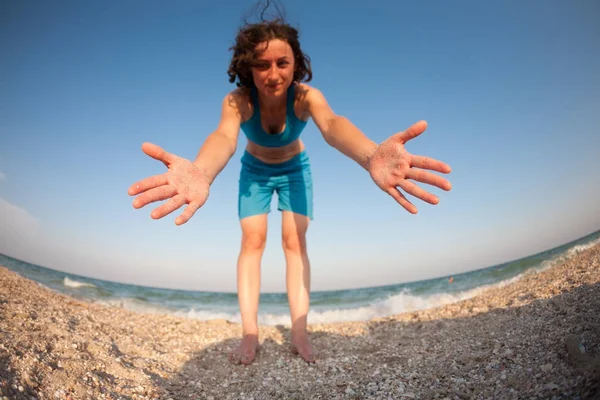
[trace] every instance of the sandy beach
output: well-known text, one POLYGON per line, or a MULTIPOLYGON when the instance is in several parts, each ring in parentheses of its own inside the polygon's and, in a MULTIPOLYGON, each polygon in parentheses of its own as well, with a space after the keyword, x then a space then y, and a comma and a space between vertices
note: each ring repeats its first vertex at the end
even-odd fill
POLYGON ((290 352, 288 327, 261 327, 261 347, 254 365, 232 365, 226 355, 237 345, 241 332, 240 325, 226 321, 201 321, 160 315, 144 314, 83 302, 49 290, 0 266, 0 398, 7 399, 332 399, 600 399, 600 244, 574 256, 566 262, 539 273, 530 273, 515 283, 491 289, 472 299, 434 309, 363 322, 310 325, 311 338, 318 354, 317 363, 309 365, 290 352))

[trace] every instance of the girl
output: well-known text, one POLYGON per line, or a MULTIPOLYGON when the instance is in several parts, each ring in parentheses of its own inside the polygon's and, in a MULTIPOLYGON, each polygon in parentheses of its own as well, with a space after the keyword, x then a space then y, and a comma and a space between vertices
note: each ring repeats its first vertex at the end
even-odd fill
POLYGON ((243 334, 241 342, 231 359, 249 365, 255 358, 259 343, 257 318, 260 288, 260 265, 265 243, 268 216, 273 192, 278 192, 278 208, 282 213, 282 243, 286 261, 286 285, 291 317, 291 333, 292 349, 308 362, 314 362, 315 356, 307 333, 310 287, 310 267, 306 243, 306 232, 313 215, 312 183, 310 161, 300 136, 309 118, 313 120, 327 143, 353 160, 368 172, 375 184, 411 213, 417 213, 416 208, 397 188, 431 204, 438 204, 438 198, 414 184, 411 180, 433 185, 448 191, 452 187, 447 180, 426 170, 450 173, 450 167, 444 163, 430 158, 409 154, 403 145, 426 130, 425 121, 418 122, 406 130, 390 137, 379 145, 369 139, 345 117, 335 114, 320 91, 306 83, 312 79, 310 60, 301 50, 297 30, 278 19, 273 21, 246 25, 238 32, 228 73, 233 84, 237 79, 237 88, 225 96, 222 103, 222 115, 216 130, 208 136, 194 161, 176 156, 151 143, 144 143, 141 148, 147 155, 163 162, 169 171, 140 181, 130 186, 129 195, 137 195, 132 206, 139 208, 156 201, 169 200, 151 212, 153 219, 162 218, 186 204, 184 211, 174 220, 177 225, 185 224, 207 200, 211 184, 235 153, 240 129, 244 132, 248 140, 241 162, 239 185, 238 211, 242 233, 241 248, 237 264, 237 287, 243 334))

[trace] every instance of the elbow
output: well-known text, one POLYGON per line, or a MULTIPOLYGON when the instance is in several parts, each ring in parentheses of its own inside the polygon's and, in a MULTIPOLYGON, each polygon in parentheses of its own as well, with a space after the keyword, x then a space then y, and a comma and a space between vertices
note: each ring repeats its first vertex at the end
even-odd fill
POLYGON ((233 155, 234 155, 237 149, 237 140, 222 132, 217 130, 212 134, 215 138, 219 138, 222 142, 225 142, 225 146, 228 152, 227 153, 230 159, 233 155))
POLYGON ((345 117, 337 115, 335 115, 328 119, 322 131, 322 135, 327 144, 331 146, 335 147, 335 141, 336 133, 339 129, 339 123, 345 119, 345 117))
POLYGON ((237 142, 229 138, 228 138, 227 142, 228 158, 231 158, 235 153, 237 149, 237 142))
POLYGON ((332 135, 324 134, 323 136, 326 143, 330 146, 335 148, 335 142, 332 135))
POLYGON ((237 149, 237 142, 232 140, 231 142, 230 151, 230 159, 234 155, 237 149))

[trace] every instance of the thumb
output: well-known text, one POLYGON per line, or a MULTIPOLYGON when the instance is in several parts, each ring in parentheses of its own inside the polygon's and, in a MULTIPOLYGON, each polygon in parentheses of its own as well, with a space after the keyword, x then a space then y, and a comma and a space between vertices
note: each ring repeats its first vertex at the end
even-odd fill
POLYGON ((148 142, 142 143, 142 151, 151 157, 157 160, 161 161, 167 166, 175 160, 176 156, 166 151, 159 146, 148 142))
POLYGON ((427 121, 421 120, 411 126, 404 131, 398 133, 392 136, 394 140, 404 143, 420 135, 426 130, 427 126, 427 121))

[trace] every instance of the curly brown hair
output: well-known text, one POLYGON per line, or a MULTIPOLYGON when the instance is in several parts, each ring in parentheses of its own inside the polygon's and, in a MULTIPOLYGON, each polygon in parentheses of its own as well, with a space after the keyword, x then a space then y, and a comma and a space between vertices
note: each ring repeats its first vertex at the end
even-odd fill
POLYGON ((237 86, 242 87, 251 88, 255 85, 252 77, 251 68, 260 54, 256 52, 256 46, 261 43, 271 40, 278 39, 285 41, 291 46, 294 56, 295 65, 294 78, 294 82, 309 81, 312 79, 312 73, 310 61, 310 57, 303 53, 299 42, 297 29, 284 22, 280 17, 270 21, 264 21, 252 24, 247 24, 239 30, 235 40, 235 44, 228 50, 233 50, 233 55, 228 70, 229 82, 232 83, 238 79, 237 86))

